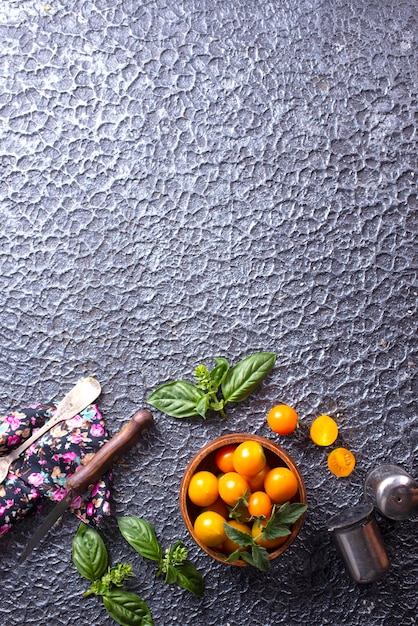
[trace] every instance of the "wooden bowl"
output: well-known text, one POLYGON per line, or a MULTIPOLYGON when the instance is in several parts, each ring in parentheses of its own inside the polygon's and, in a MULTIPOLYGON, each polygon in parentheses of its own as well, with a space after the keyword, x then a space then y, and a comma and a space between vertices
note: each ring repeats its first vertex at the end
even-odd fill
MULTIPOLYGON (((293 460, 283 448, 270 440, 260 436, 244 433, 237 433, 222 436, 210 442, 200 449, 189 463, 183 476, 180 488, 180 508, 187 529, 198 546, 213 558, 228 565, 247 566, 248 564, 242 560, 231 563, 226 562, 226 557, 215 550, 204 545, 196 536, 194 532, 194 522, 200 511, 199 507, 193 504, 188 497, 188 489, 191 478, 197 471, 207 470, 216 474, 220 473, 215 463, 215 457, 218 450, 224 446, 232 444, 239 444, 244 441, 251 440, 257 441, 263 446, 267 461, 271 468, 282 466, 289 468, 296 476, 298 483, 298 492, 291 501, 306 504, 306 489, 300 472, 293 460)), ((292 525, 291 533, 283 544, 269 552, 269 560, 275 559, 285 551, 294 541, 303 523, 304 515, 292 525)))

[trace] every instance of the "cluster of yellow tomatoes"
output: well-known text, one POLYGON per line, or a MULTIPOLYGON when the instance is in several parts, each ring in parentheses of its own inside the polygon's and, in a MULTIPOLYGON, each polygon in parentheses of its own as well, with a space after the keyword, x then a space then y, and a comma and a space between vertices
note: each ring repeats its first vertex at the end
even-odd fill
MULTIPOLYGON (((282 404, 274 407, 270 410, 267 416, 267 422, 273 432, 282 435, 287 435, 292 433, 299 426, 299 418, 297 413, 292 407, 282 404)), ((334 419, 327 415, 321 415, 314 420, 310 427, 310 437, 316 445, 323 447, 332 445, 336 441, 339 432, 337 424, 334 419)), ((355 467, 355 458, 351 451, 342 447, 337 447, 331 451, 328 457, 327 462, 329 470, 335 475, 339 477, 344 477, 349 475, 355 467)))
POLYGON ((248 440, 238 444, 225 445, 216 452, 215 459, 217 473, 206 470, 199 470, 191 477, 188 488, 188 497, 200 509, 194 523, 194 531, 196 536, 204 545, 224 554, 231 554, 239 547, 227 537, 224 525, 226 523, 252 536, 255 541, 265 548, 270 549, 277 547, 286 541, 287 536, 268 540, 262 537, 262 528, 272 513, 273 505, 279 505, 292 499, 298 492, 298 484, 296 476, 289 468, 282 466, 271 468, 267 462, 263 446, 258 441, 248 440), (231 512, 238 503, 246 507, 245 522, 230 518, 231 512))

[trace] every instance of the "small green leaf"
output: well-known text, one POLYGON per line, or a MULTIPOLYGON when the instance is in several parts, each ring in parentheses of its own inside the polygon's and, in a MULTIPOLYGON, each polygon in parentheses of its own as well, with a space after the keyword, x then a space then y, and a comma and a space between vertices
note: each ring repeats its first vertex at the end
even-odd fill
POLYGON ((103 602, 106 609, 109 614, 116 622, 122 626, 153 626, 153 620, 149 609, 146 603, 140 597, 133 593, 123 589, 116 588, 109 591, 103 597, 103 602))
POLYGON ((176 573, 176 583, 183 588, 191 592, 197 596, 202 598, 204 591, 204 581, 202 576, 200 573, 190 562, 187 561, 184 563, 175 567, 176 573))
POLYGON ((162 412, 173 417, 180 418, 192 417, 199 414, 196 409, 197 405, 205 395, 203 391, 191 383, 186 381, 174 381, 165 384, 158 388, 147 398, 147 402, 162 412))
POLYGON ((243 560, 249 564, 254 567, 256 567, 255 562, 252 556, 249 552, 245 552, 240 555, 242 559, 243 560))
POLYGON ((276 511, 274 511, 264 528, 262 532, 263 536, 267 539, 272 539, 285 536, 290 534, 289 527, 301 517, 307 509, 306 505, 299 503, 292 503, 286 502, 276 511))
POLYGON ((247 398, 259 384, 270 372, 274 366, 276 359, 276 355, 268 352, 261 352, 246 357, 229 370, 228 374, 222 385, 222 392, 226 402, 239 402, 247 398))
POLYGON ((251 518, 248 512, 248 500, 251 494, 251 493, 248 489, 244 495, 239 498, 236 503, 233 507, 228 507, 229 511, 229 518, 242 522, 248 522, 251 518))
POLYGON ((108 555, 106 547, 99 533, 88 525, 81 523, 74 537, 72 544, 72 560, 79 573, 85 578, 92 581, 101 577, 108 567, 108 555))
POLYGON ((222 358, 216 358, 214 359, 217 365, 210 373, 211 378, 216 387, 216 391, 224 381, 227 375, 229 370, 229 366, 228 362, 225 358, 221 357, 222 358))
POLYGON ((211 383, 211 378, 210 373, 206 366, 200 363, 195 369, 194 373, 198 388, 206 392, 208 388, 211 383))
POLYGON ((180 565, 184 563, 187 559, 188 553, 187 549, 184 544, 181 540, 177 540, 171 547, 166 550, 166 557, 171 564, 176 565, 180 565))
POLYGON ((298 520, 307 510, 307 505, 300 503, 291 503, 287 502, 280 507, 279 513, 282 524, 292 524, 298 520))
POLYGON ((275 524, 268 529, 263 529, 262 533, 263 539, 275 539, 281 537, 285 537, 291 534, 290 528, 286 525, 279 524, 275 524))
MULTIPOLYGON (((251 554, 253 562, 254 567, 255 567, 261 571, 265 572, 269 570, 271 565, 268 554, 268 551, 263 547, 256 544, 252 548, 252 552, 251 554)), ((245 560, 244 554, 243 556, 244 560, 245 560)))
POLYGON ((253 541, 252 536, 245 532, 241 531, 227 523, 223 524, 227 537, 235 543, 241 546, 245 547, 253 545, 253 541))
POLYGON ((165 582, 168 584, 172 584, 176 582, 177 582, 177 567, 171 564, 166 565, 166 569, 165 574, 166 572, 165 582))
POLYGON ((127 542, 140 554, 145 558, 155 561, 160 561, 162 557, 162 551, 154 530, 151 524, 145 520, 134 516, 126 516, 117 519, 120 532, 127 542))
POLYGON ((241 559, 241 557, 243 553, 243 548, 239 548, 230 554, 226 560, 226 562, 234 562, 241 559))
POLYGON ((224 408, 225 404, 223 400, 218 400, 215 395, 215 398, 212 396, 209 402, 209 408, 215 411, 217 411, 221 412, 224 408))
POLYGON ((195 408, 196 408, 197 415, 198 414, 205 419, 209 404, 209 398, 208 394, 204 394, 197 403, 195 408))

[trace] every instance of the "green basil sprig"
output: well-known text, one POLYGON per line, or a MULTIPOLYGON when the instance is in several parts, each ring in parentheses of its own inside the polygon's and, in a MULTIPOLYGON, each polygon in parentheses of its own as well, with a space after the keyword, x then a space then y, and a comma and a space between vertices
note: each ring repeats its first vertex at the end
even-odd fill
POLYGON ((145 520, 134 516, 126 516, 118 519, 118 524, 121 534, 134 549, 145 558, 157 562, 158 565, 157 576, 165 575, 164 583, 169 584, 174 583, 191 592, 202 598, 204 591, 204 582, 200 573, 187 559, 188 553, 186 548, 182 542, 178 541, 172 546, 168 548, 163 552, 153 528, 151 524, 145 520))
POLYGON ((286 536, 291 534, 290 526, 298 520, 307 510, 307 506, 301 503, 294 503, 286 502, 278 508, 274 507, 270 519, 266 522, 265 526, 260 526, 260 534, 254 537, 233 527, 227 523, 223 523, 227 537, 239 546, 233 553, 229 555, 227 562, 233 562, 241 559, 260 570, 265 572, 269 570, 271 565, 268 551, 255 541, 261 537, 264 539, 273 539, 286 536))
POLYGON ((81 524, 73 540, 72 547, 72 560, 80 574, 85 578, 91 581, 91 588, 82 595, 86 597, 94 594, 101 597, 108 613, 120 626, 153 626, 151 614, 147 605, 139 596, 122 588, 124 580, 132 575, 132 566, 118 563, 115 567, 108 567, 108 554, 105 544, 97 531, 85 524, 81 524))
POLYGON ((222 417, 226 417, 224 408, 230 402, 239 402, 245 400, 271 371, 276 361, 276 354, 268 352, 261 352, 247 356, 231 368, 226 358, 214 358, 216 365, 211 371, 204 365, 197 365, 194 374, 196 384, 181 380, 166 383, 158 388, 147 397, 147 402, 162 412, 176 418, 185 418, 199 415, 205 419, 209 410, 219 412, 222 417))

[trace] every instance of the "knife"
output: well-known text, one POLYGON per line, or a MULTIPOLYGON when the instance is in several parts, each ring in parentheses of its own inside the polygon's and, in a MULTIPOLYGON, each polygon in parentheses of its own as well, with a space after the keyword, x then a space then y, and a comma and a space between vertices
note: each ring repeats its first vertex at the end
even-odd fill
POLYGON ((117 460, 147 432, 153 423, 153 417, 149 410, 144 409, 136 412, 128 423, 117 434, 104 444, 86 465, 80 465, 68 479, 66 483, 67 492, 63 499, 56 505, 39 527, 27 544, 19 560, 21 564, 53 525, 63 514, 70 505, 75 496, 87 493, 107 470, 111 468, 117 460))

